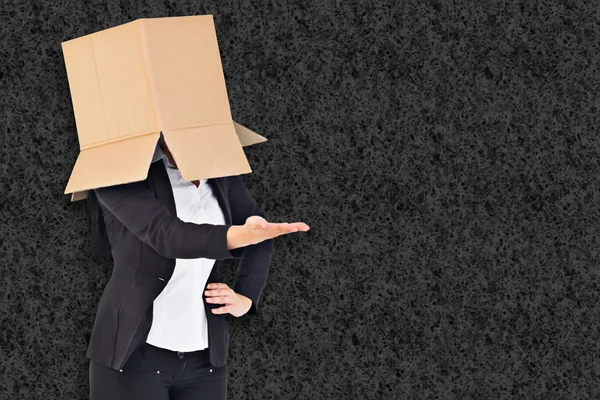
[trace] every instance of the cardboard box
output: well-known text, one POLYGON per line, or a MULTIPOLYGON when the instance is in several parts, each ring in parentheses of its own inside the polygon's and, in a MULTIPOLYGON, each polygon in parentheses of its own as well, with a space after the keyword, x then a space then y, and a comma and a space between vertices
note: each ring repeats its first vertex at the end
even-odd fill
POLYGON ((192 16, 141 19, 64 42, 62 44, 78 134, 80 151, 64 193, 72 193, 71 201, 85 199, 90 189, 138 181, 146 179, 153 154, 161 132, 184 179, 190 181, 252 172, 242 147, 266 141, 267 139, 232 120, 214 24, 213 15, 192 16))

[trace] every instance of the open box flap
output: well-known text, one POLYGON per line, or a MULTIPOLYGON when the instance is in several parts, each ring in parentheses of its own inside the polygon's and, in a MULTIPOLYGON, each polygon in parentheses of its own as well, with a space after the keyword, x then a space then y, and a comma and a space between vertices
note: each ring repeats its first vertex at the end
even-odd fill
POLYGON ((257 133, 238 123, 234 121, 233 122, 234 127, 239 139, 242 146, 248 146, 259 143, 267 141, 267 138, 262 136, 257 133))
POLYGON ((149 134, 130 138, 88 148, 81 151, 77 159, 64 194, 72 193, 71 202, 87 198, 87 190, 92 189, 139 181, 147 178, 149 167, 161 132, 157 132, 149 134))
POLYGON ((233 123, 224 123, 183 129, 167 130, 163 131, 165 141, 184 179, 188 181, 243 174, 252 172, 234 128, 233 123))

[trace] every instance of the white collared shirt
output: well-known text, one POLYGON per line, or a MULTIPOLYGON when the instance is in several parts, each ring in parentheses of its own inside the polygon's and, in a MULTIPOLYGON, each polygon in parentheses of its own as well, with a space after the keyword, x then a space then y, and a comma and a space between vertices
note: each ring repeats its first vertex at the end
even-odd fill
MULTIPOLYGON (((147 342, 152 345, 170 350, 185 352, 200 350, 208 348, 208 332, 207 319, 202 294, 215 260, 203 258, 191 259, 181 259, 177 258, 173 275, 165 288, 155 300, 153 304, 153 319, 147 342)), ((169 176, 173 192, 178 218, 186 222, 221 225, 225 224, 224 215, 212 190, 206 179, 201 179, 198 188, 191 182, 184 180, 179 170, 172 165, 158 144, 152 162, 162 158, 169 176)))

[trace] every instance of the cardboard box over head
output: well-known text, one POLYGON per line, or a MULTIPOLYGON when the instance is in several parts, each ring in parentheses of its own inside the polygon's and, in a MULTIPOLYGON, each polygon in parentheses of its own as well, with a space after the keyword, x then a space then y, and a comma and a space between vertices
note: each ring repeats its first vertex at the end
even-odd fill
POLYGON ((138 181, 146 179, 152 157, 161 133, 184 179, 190 181, 252 172, 242 147, 268 140, 232 120, 221 62, 213 15, 192 16, 140 19, 118 26, 63 42, 62 45, 79 139, 80 151, 64 193, 72 193, 71 201, 85 199, 90 189, 138 181))

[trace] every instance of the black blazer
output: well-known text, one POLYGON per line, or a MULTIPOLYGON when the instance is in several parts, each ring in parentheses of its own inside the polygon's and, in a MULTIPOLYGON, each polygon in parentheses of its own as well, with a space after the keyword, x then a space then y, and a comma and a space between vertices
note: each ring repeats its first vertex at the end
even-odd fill
MULTIPOLYGON (((253 303, 248 313, 256 313, 260 296, 266 284, 275 242, 271 239, 257 244, 231 250, 227 249, 226 235, 230 225, 243 225, 247 217, 254 215, 265 216, 249 193, 240 175, 207 179, 225 215, 226 225, 193 224, 177 219, 172 187, 162 159, 150 164, 148 178, 142 181, 94 189, 100 205, 112 250, 114 265, 112 275, 100 299, 87 353, 87 357, 98 363, 114 369, 121 369, 132 352, 146 341, 152 322, 153 302, 165 287, 173 274, 176 258, 207 258, 217 260, 206 283, 221 282, 220 265, 223 259, 241 258, 235 283, 232 287, 235 291, 251 299, 253 303)), ((208 325, 210 363, 217 368, 227 364, 229 334, 224 314, 215 314, 210 311, 223 305, 207 303, 202 290, 208 325)))

